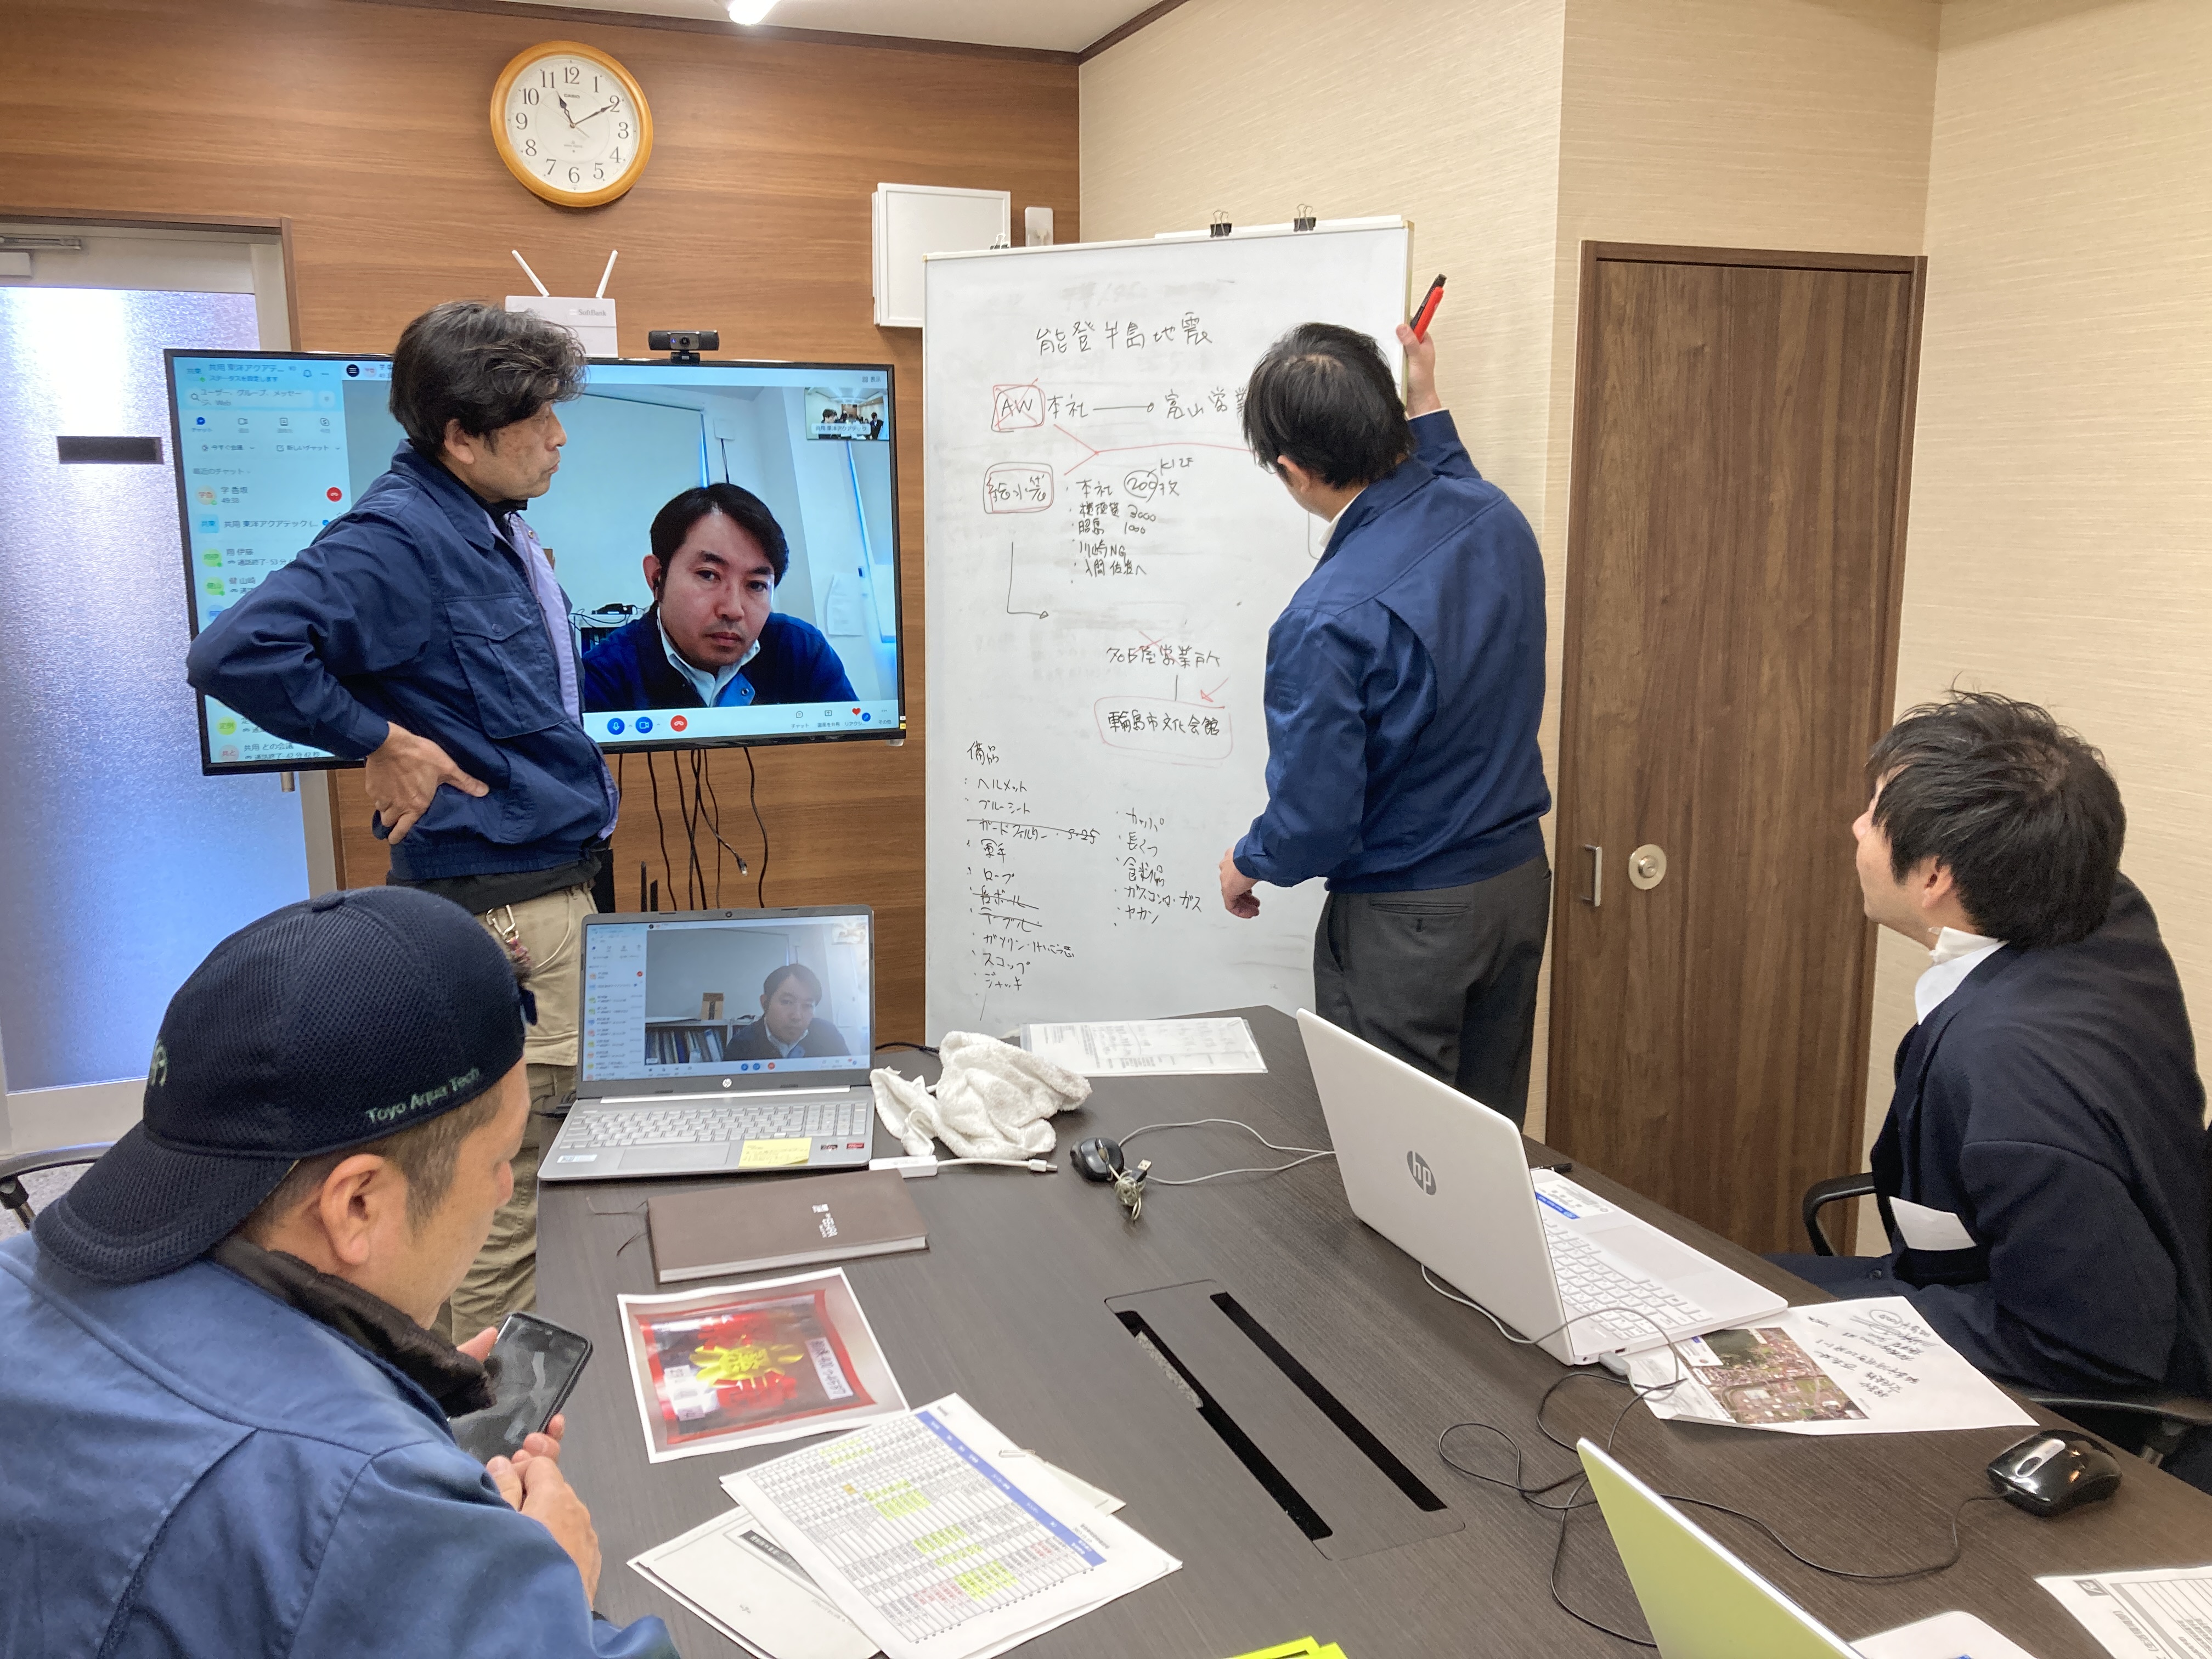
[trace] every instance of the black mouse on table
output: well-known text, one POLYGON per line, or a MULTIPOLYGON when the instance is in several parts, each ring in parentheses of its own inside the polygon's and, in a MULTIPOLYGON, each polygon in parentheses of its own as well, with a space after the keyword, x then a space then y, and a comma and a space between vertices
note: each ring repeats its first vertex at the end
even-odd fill
POLYGON ((1987 1467, 1992 1487, 2007 1501, 2046 1519, 2111 1497, 2121 1483, 2121 1465, 2108 1447, 2094 1437, 2079 1431, 2045 1430, 2005 1448, 1987 1467))
POLYGON ((1125 1170, 1123 1150, 1119 1142, 1109 1137, 1092 1136, 1077 1142, 1067 1152, 1071 1166, 1087 1181, 1102 1183, 1112 1181, 1125 1170))

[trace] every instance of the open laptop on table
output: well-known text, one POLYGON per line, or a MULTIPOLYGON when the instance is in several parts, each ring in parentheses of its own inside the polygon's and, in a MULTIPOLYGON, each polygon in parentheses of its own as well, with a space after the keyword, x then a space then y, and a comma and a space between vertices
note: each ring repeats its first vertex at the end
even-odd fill
POLYGON ((872 915, 865 906, 592 915, 582 921, 578 1082, 574 1106, 539 1166, 541 1182, 865 1167, 872 1146, 872 915))
POLYGON ((1833 1659, 1858 1652, 1746 1565, 1601 1449, 1583 1438, 1577 1449, 1662 1659, 1833 1659))
POLYGON ((1578 1364, 1745 1323, 1782 1311, 1787 1300, 1550 1170, 1528 1169, 1521 1133, 1509 1119, 1304 1009, 1297 1015, 1352 1213, 1510 1327, 1565 1363, 1578 1364))

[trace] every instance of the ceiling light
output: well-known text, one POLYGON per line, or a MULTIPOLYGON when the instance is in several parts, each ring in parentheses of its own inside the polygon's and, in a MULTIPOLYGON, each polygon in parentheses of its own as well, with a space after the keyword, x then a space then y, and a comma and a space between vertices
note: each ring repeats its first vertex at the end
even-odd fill
POLYGON ((726 0, 726 9, 732 22, 742 25, 754 25, 762 22, 776 3, 776 0, 726 0))

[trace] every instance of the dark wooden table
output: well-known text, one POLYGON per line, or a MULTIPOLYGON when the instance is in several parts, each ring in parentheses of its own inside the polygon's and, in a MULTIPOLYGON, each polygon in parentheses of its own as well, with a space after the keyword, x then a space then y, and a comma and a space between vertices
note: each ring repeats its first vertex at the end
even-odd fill
MULTIPOLYGON (((1269 1009, 1246 1010, 1271 1070, 1265 1076, 1099 1080, 1086 1111, 1061 1119, 1059 1174, 963 1168, 909 1184, 931 1231, 927 1251, 848 1263, 846 1269, 912 1405, 957 1390, 1020 1443, 1127 1499, 1121 1518, 1186 1563, 1182 1571, 1026 1646, 1039 1659, 1217 1659, 1309 1633, 1342 1644, 1352 1659, 1440 1655, 1613 1655, 1631 1650, 1559 1612, 1547 1591, 1559 1523, 1439 1461, 1438 1432, 1462 1420, 1497 1424, 1528 1450, 1531 1480, 1567 1472, 1571 1457, 1538 1435, 1533 1408, 1562 1368, 1427 1288, 1416 1263, 1351 1216, 1332 1163, 1148 1194, 1141 1222, 1127 1224, 1110 1192, 1066 1170, 1064 1149, 1082 1135, 1199 1116, 1238 1117, 1285 1144, 1326 1145, 1324 1124, 1293 1021, 1269 1009), (1295 1526, 1105 1306, 1109 1298, 1195 1280, 1218 1280, 1448 1505, 1462 1529, 1346 1559, 1330 1559, 1295 1526)), ((569 1404, 564 1466, 592 1509, 605 1559, 598 1606, 619 1621, 654 1612, 667 1620, 687 1659, 740 1651, 628 1569, 627 1560, 727 1509, 718 1477, 789 1446, 650 1466, 624 1368, 616 1294, 656 1292, 641 1205, 682 1182, 548 1186, 541 1194, 538 1295, 546 1316, 591 1335, 599 1352, 569 1404)), ((1881 1571, 1942 1558, 1958 1500, 1987 1488, 1983 1467, 2019 1430, 1820 1440, 1657 1421, 1638 1405, 1621 1418, 1613 1446, 1621 1460, 1663 1490, 1722 1501, 1764 1516, 1804 1553, 1834 1565, 1881 1571)), ((1804 1569, 1741 1522, 1701 1514, 1709 1530, 1848 1639, 1955 1607, 1972 1611, 2044 1659, 2100 1659, 2102 1651, 2033 1580, 2036 1574, 2212 1562, 2212 1498, 2134 1462, 2111 1502, 2050 1522, 1996 1503, 1966 1510, 1963 1561, 1933 1578, 1893 1585, 1853 1583, 1804 1569)), ((1641 1632, 1643 1623, 1595 1510, 1571 1520, 1559 1583, 1569 1601, 1588 1615, 1641 1632)), ((1148 1135, 1138 1146, 1164 1176, 1282 1160, 1232 1129, 1148 1135)), ((1820 1293, 1583 1167, 1575 1179, 1800 1303, 1820 1293)), ((1548 1419, 1563 1437, 1604 1436, 1626 1395, 1593 1380, 1561 1389, 1548 1419)), ((1459 1433, 1455 1455, 1510 1474, 1510 1457, 1492 1436, 1459 1433)), ((881 1055, 914 1073, 921 1055, 881 1055)), ((1532 1164, 1561 1157, 1530 1141, 1532 1164)))

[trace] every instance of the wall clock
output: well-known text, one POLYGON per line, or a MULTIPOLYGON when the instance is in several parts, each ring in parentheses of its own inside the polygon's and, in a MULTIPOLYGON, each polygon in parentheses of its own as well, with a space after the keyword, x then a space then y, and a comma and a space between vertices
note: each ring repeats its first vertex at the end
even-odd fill
POLYGON ((568 41, 548 41, 526 48, 505 66, 491 93, 489 113, 495 146, 509 170, 532 191, 556 204, 580 209, 617 199, 638 180, 649 158, 653 132, 649 106, 635 79, 613 58, 591 46, 568 41))

